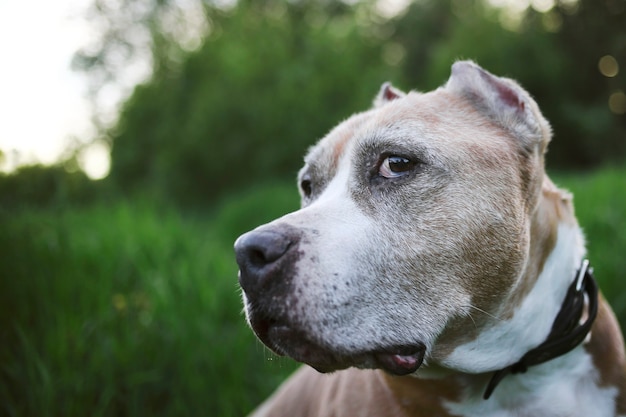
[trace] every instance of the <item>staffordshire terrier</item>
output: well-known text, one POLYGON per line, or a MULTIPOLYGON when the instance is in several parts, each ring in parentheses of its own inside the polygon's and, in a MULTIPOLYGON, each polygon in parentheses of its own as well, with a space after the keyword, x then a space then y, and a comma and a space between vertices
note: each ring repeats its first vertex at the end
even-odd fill
POLYGON ((625 356, 621 331, 610 308, 598 292, 585 255, 584 237, 574 215, 571 195, 555 187, 544 171, 544 156, 552 132, 534 100, 516 82, 490 74, 472 62, 456 62, 445 85, 430 93, 404 92, 384 83, 370 110, 354 115, 341 123, 309 151, 298 177, 302 208, 239 237, 235 245, 247 321, 260 340, 274 352, 307 364, 295 373, 252 415, 259 416, 481 416, 569 416, 594 417, 626 415, 625 356))

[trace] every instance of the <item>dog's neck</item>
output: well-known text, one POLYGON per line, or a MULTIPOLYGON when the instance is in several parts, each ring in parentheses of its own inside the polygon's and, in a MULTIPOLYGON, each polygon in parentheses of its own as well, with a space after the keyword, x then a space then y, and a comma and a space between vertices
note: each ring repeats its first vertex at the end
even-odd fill
POLYGON ((580 410, 577 405, 595 403, 591 399, 600 396, 615 397, 615 388, 602 389, 594 384, 600 376, 588 347, 583 344, 556 358, 530 368, 527 372, 506 376, 488 401, 482 398, 494 371, 510 366, 520 360, 526 353, 540 345, 547 339, 571 285, 575 281, 585 253, 582 233, 575 220, 569 195, 562 193, 547 179, 531 224, 532 252, 522 278, 508 299, 504 301, 499 316, 494 315, 483 327, 475 339, 459 345, 446 358, 426 366, 417 373, 417 378, 435 378, 438 385, 450 383, 446 390, 436 389, 449 394, 444 402, 449 410, 462 415, 475 415, 471 412, 486 415, 509 415, 500 413, 509 408, 524 408, 520 404, 526 399, 529 405, 528 412, 553 409, 557 415, 595 415, 597 410, 580 410), (512 312, 506 313, 512 303, 515 307, 512 312))
POLYGON ((546 179, 541 196, 532 216, 530 227, 530 250, 527 262, 515 286, 501 302, 498 308, 488 314, 470 317, 479 329, 471 340, 459 343, 449 354, 435 359, 440 365, 446 368, 473 374, 488 372, 504 368, 516 362, 529 351, 544 342, 550 333, 554 320, 559 312, 569 287, 576 277, 576 273, 584 256, 584 244, 582 234, 575 220, 569 196, 561 192, 546 179))
MULTIPOLYGON (((516 410, 516 415, 613 416, 615 405, 619 412, 623 400, 619 398, 618 386, 625 384, 619 371, 624 365, 623 341, 620 336, 617 323, 602 298, 598 298, 593 277, 586 273, 584 261, 578 277, 583 277, 582 283, 593 288, 586 295, 600 300, 598 320, 594 325, 593 335, 587 333, 586 323, 591 325, 596 314, 590 312, 599 306, 592 302, 588 303, 591 317, 582 317, 587 338, 584 344, 576 344, 575 348, 546 361, 527 368, 523 373, 508 374, 506 378, 499 380, 499 389, 492 393, 493 373, 477 373, 458 372, 430 365, 415 377, 401 378, 386 376, 388 384, 405 408, 407 415, 420 415, 426 410, 430 412, 437 410, 442 415, 472 416, 479 415, 484 417, 513 415, 510 410, 516 410), (485 387, 489 387, 489 398, 484 398, 485 387), (419 398, 411 395, 413 390, 420 393, 419 398)), ((571 290, 577 288, 574 280, 567 297, 571 296, 571 290)))
POLYGON ((518 361, 513 364, 499 370, 495 371, 485 391, 483 399, 489 399, 498 384, 508 375, 528 372, 529 367, 542 364, 566 354, 577 347, 586 339, 597 316, 598 306, 598 289, 587 259, 585 259, 581 264, 576 277, 569 287, 560 309, 553 323, 550 333, 545 341, 535 348, 529 351, 518 361))

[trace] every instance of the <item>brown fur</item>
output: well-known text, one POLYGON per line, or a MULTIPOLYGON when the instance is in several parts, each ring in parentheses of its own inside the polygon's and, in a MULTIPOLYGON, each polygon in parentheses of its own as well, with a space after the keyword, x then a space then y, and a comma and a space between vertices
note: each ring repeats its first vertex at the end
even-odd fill
POLYGON ((350 369, 331 374, 321 374, 307 367, 302 367, 260 408, 258 417, 280 416, 301 417, 356 417, 360 416, 419 417, 444 417, 451 416, 444 408, 442 400, 454 400, 460 395, 460 386, 451 379, 435 380, 424 380, 411 377, 392 377, 378 370, 362 370, 350 369), (306 398, 315 398, 315 401, 306 401, 306 398))
POLYGON ((626 360, 624 350, 624 341, 617 321, 612 311, 601 294, 600 297, 600 303, 597 317, 592 328, 590 341, 585 347, 592 356, 595 365, 600 373, 600 385, 605 387, 610 386, 614 386, 618 388, 619 392, 617 402, 617 411, 620 415, 626 413, 626 360))

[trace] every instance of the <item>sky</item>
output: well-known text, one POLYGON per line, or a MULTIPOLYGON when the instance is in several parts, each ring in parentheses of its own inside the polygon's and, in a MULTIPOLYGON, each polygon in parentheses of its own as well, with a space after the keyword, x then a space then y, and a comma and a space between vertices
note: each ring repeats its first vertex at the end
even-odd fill
MULTIPOLYGON (((91 138, 93 134, 89 120, 89 108, 84 98, 86 83, 83 77, 70 69, 72 54, 89 40, 89 26, 80 16, 91 0, 32 0, 26 1, 0 0, 0 149, 4 154, 0 169, 8 172, 19 164, 39 162, 49 164, 58 160, 71 137, 91 138)), ((108 167, 108 157, 102 149, 93 148, 87 155, 84 168, 90 176, 96 178, 104 176, 108 167)))

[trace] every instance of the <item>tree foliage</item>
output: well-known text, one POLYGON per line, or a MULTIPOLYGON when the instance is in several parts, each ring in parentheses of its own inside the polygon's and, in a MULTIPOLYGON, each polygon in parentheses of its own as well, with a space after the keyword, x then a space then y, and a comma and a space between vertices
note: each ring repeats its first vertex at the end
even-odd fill
POLYGON ((5 209, 20 209, 31 206, 36 207, 50 207, 64 204, 70 201, 77 204, 93 202, 103 190, 97 190, 94 183, 82 172, 77 170, 69 170, 61 165, 48 166, 34 165, 21 167, 11 174, 0 174, 0 212, 5 209))
MULTIPOLYGON (((479 0, 421 0, 396 17, 384 18, 377 12, 378 2, 365 0, 350 6, 338 0, 315 1, 241 0, 229 9, 205 6, 208 31, 200 47, 177 55, 155 71, 150 81, 138 87, 124 106, 118 123, 109 133, 113 147, 111 179, 124 190, 140 190, 183 202, 210 202, 227 190, 244 186, 261 179, 294 174, 306 148, 348 114, 367 108, 381 82, 391 80, 405 89, 432 89, 446 80, 451 63, 458 58, 474 59, 493 72, 518 79, 535 97, 556 131, 549 159, 552 166, 569 168, 591 167, 608 160, 623 158, 626 153, 626 116, 608 108, 609 95, 626 90, 626 28, 626 0, 586 0, 557 2, 550 11, 537 12, 530 8, 518 16, 516 22, 503 25, 504 13, 479 0), (598 60, 605 55, 613 56, 624 68, 609 78, 598 71, 598 60)), ((154 7, 176 1, 153 1, 154 7)))
POLYGON ((344 7, 329 8, 314 3, 252 2, 238 7, 213 30, 200 49, 189 55, 175 72, 155 76, 150 83, 138 87, 123 109, 119 124, 113 133, 112 178, 125 189, 157 190, 183 202, 210 201, 225 190, 246 185, 260 178, 281 175, 292 176, 301 164, 301 156, 308 146, 333 126, 339 118, 369 105, 381 83, 395 76, 392 67, 380 65, 381 45, 368 38, 344 7))

